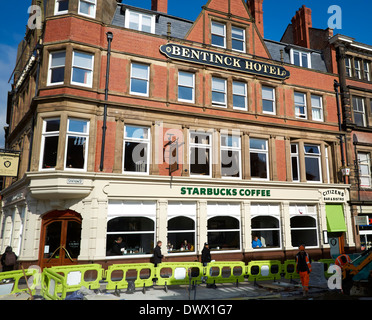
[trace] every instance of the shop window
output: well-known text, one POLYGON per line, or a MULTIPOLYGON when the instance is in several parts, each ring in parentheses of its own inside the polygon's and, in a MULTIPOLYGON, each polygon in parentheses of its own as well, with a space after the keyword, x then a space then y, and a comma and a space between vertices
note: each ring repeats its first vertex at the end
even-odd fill
POLYGON ((299 157, 298 148, 298 144, 291 144, 291 160, 292 176, 292 180, 297 182, 301 179, 299 179, 300 175, 299 166, 299 157))
POLYGON ((365 108, 364 103, 364 99, 360 97, 352 97, 353 110, 354 116, 354 123, 358 126, 366 127, 365 108))
POLYGON ((190 218, 182 216, 172 218, 168 222, 168 241, 167 248, 168 252, 173 253, 180 253, 195 252, 195 221, 190 218))
POLYGON ((210 133, 194 132, 190 132, 190 176, 200 176, 211 177, 211 166, 212 162, 211 159, 212 151, 211 153, 212 143, 212 136, 210 133))
POLYGON ((305 119, 307 119, 307 114, 306 95, 303 93, 295 92, 294 94, 295 110, 295 114, 296 118, 305 119))
POLYGON ((297 66, 299 66, 307 68, 311 68, 311 66, 310 53, 297 50, 291 49, 291 63, 297 66))
POLYGON ((232 50, 236 51, 245 52, 245 30, 241 28, 232 26, 231 30, 232 50))
POLYGON ((150 146, 150 135, 149 128, 136 126, 126 125, 124 135, 124 172, 129 173, 134 173, 149 174, 149 158, 150 154, 149 150, 150 146))
POLYGON ((154 246, 155 228, 155 224, 152 219, 145 217, 117 217, 110 219, 107 223, 107 232, 106 245, 107 255, 111 256, 124 255, 131 255, 150 254, 154 246), (118 246, 118 250, 113 247, 118 238, 121 238, 118 246))
POLYGON ((212 80, 212 105, 215 106, 221 107, 225 107, 227 106, 227 102, 226 98, 227 92, 226 80, 224 79, 213 77, 212 80))
POLYGON ((306 247, 313 247, 318 246, 318 236, 317 217, 316 206, 310 205, 290 205, 289 211, 290 213, 291 242, 292 246, 297 247, 303 243, 306 247))
POLYGON ((312 116, 312 120, 319 121, 323 121, 323 110, 322 97, 317 95, 311 95, 311 100, 312 116))
POLYGON ((280 222, 280 210, 279 205, 275 204, 251 204, 251 220, 252 242, 252 249, 260 249, 279 248, 281 247, 280 222))
POLYGON ((40 165, 40 169, 54 169, 56 165, 58 148, 59 137, 60 123, 60 119, 48 119, 43 121, 43 129, 41 147, 41 155, 40 159, 42 159, 40 165))
POLYGON ((263 86, 262 89, 262 111, 263 113, 274 114, 276 113, 275 106, 275 89, 270 87, 263 86))
POLYGON ((370 155, 371 154, 367 153, 358 152, 358 160, 359 172, 360 186, 364 188, 371 188, 371 166, 370 155))
POLYGON ((240 250, 240 225, 239 220, 234 217, 224 216, 219 216, 208 219, 208 242, 211 250, 240 250))
POLYGON ((221 135, 221 177, 240 178, 241 176, 241 142, 240 144, 241 139, 240 136, 232 135, 221 135))
POLYGON ((87 168, 88 143, 89 137, 89 121, 77 119, 73 119, 69 118, 67 126, 66 148, 65 161, 65 169, 69 169, 86 170, 87 168))
POLYGON ((138 12, 137 12, 127 9, 126 12, 125 23, 125 27, 128 28, 140 31, 151 33, 155 33, 155 15, 150 15, 138 12))
POLYGON ((63 14, 68 13, 68 10, 69 0, 56 0, 55 5, 55 15, 59 14, 63 14))
POLYGON ((94 57, 92 54, 75 51, 73 52, 72 71, 72 76, 71 83, 73 84, 80 85, 88 87, 92 87, 93 71, 93 65, 94 57))
POLYGON ((309 182, 321 182, 322 179, 321 174, 321 159, 320 146, 316 145, 305 144, 304 146, 305 160, 306 180, 309 182))
POLYGON ((79 3, 79 11, 78 9, 79 14, 87 16, 93 18, 95 18, 96 12, 96 0, 80 0, 79 3))
POLYGON ((149 69, 150 69, 148 65, 145 65, 136 63, 132 63, 131 66, 131 71, 130 92, 131 94, 147 96, 149 95, 149 69))
POLYGON ((211 41, 212 45, 224 48, 226 47, 226 27, 224 24, 213 21, 212 20, 211 29, 211 41))
POLYGON ((64 82, 65 64, 66 52, 64 51, 60 51, 58 52, 54 52, 50 54, 49 63, 48 82, 48 85, 54 85, 63 84, 64 82))
POLYGON ((235 109, 246 110, 247 108, 247 87, 246 83, 241 82, 237 81, 233 81, 233 108, 235 109))
POLYGON ((360 215, 356 218, 358 219, 358 224, 360 237, 361 249, 363 251, 368 250, 372 248, 372 215, 360 215))
POLYGON ((268 141, 263 139, 259 139, 251 138, 250 141, 250 157, 251 177, 254 179, 264 179, 269 180, 269 172, 268 149, 268 141))
POLYGON ((194 99, 195 83, 195 75, 192 73, 187 72, 179 71, 178 76, 178 100, 181 101, 187 102, 194 103, 195 97, 194 99))

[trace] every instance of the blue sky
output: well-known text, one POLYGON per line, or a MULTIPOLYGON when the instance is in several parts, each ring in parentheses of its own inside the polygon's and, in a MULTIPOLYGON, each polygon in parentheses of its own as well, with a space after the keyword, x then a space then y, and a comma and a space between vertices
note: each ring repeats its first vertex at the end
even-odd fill
MULTIPOLYGON (((263 4, 264 18, 264 26, 265 38, 273 40, 279 41, 287 26, 298 9, 303 5, 312 9, 312 17, 313 27, 323 29, 328 28, 328 20, 334 13, 328 13, 329 7, 333 5, 339 6, 341 10, 341 29, 335 29, 334 34, 340 33, 355 38, 356 41, 372 45, 371 24, 372 0, 304 0, 264 0, 263 4)), ((15 64, 18 43, 24 38, 28 17, 27 10, 31 3, 31 0, 22 0, 20 1, 2 1, 1 8, 1 19, 3 26, 0 30, 0 148, 4 147, 4 132, 3 128, 6 124, 6 112, 7 92, 11 89, 8 80, 11 74, 15 64)), ((207 3, 207 0, 168 0, 168 14, 192 20, 196 19, 201 10, 201 7, 207 3)), ((131 5, 150 9, 151 4, 151 0, 124 0, 121 2, 131 5)))

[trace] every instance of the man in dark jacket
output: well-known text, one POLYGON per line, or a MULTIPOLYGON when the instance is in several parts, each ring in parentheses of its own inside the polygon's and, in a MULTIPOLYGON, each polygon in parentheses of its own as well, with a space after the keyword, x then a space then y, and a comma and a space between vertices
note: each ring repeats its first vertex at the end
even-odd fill
POLYGON ((206 244, 205 242, 204 247, 202 251, 201 261, 204 267, 205 266, 210 262, 211 262, 211 256, 209 246, 207 242, 206 244))
POLYGON ((157 245, 154 249, 153 262, 155 266, 156 268, 158 264, 162 262, 162 258, 164 257, 161 252, 162 241, 158 241, 157 244, 157 245))
POLYGON ((2 270, 3 272, 7 271, 11 271, 15 269, 15 268, 17 257, 13 251, 12 252, 12 247, 8 246, 5 251, 1 258, 2 270))

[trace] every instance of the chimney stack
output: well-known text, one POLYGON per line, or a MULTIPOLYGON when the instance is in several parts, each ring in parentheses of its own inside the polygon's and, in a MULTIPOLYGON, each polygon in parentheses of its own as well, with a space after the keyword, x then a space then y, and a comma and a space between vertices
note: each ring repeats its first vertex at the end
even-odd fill
POLYGON ((168 4, 168 0, 152 0, 151 5, 151 10, 161 12, 167 14, 168 4))
POLYGON ((264 37, 263 15, 263 0, 247 0, 247 4, 253 18, 255 19, 255 23, 262 37, 264 37))
POLYGON ((311 9, 303 5, 296 13, 292 19, 293 37, 294 44, 298 45, 303 47, 310 48, 310 43, 309 28, 312 28, 312 14, 311 9))

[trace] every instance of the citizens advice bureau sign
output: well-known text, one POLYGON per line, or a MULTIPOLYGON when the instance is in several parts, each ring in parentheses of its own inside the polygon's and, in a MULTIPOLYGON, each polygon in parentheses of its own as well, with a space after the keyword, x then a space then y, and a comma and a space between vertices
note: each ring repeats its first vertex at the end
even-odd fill
POLYGON ((266 63, 255 60, 245 59, 237 57, 218 53, 170 43, 165 45, 160 46, 160 52, 170 58, 195 63, 213 66, 247 73, 269 77, 283 80, 289 78, 290 72, 281 66, 266 63))

